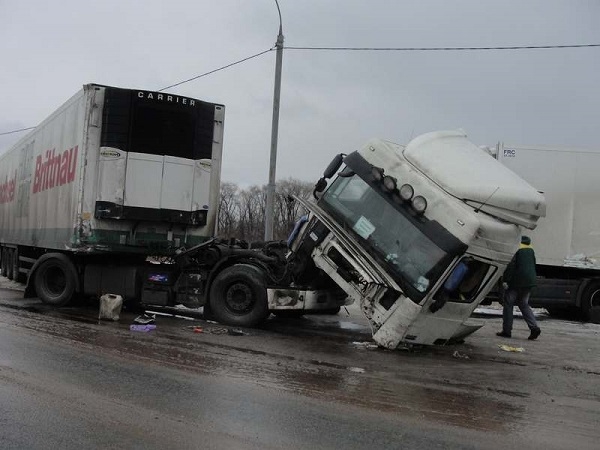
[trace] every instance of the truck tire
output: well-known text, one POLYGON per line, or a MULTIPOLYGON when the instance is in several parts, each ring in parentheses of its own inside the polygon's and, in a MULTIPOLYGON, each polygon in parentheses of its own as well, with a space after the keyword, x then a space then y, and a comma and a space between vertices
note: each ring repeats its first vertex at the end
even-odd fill
POLYGON ((51 258, 42 262, 35 272, 34 284, 37 295, 43 302, 52 306, 63 306, 69 302, 73 296, 76 286, 75 274, 76 274, 74 267, 69 267, 70 262, 55 258, 51 258))
POLYGON ((229 325, 248 327, 253 327, 264 321, 269 315, 264 277, 260 270, 253 266, 245 264, 237 264, 225 269, 217 275, 211 286, 209 303, 211 312, 217 321, 229 325))
POLYGON ((582 316, 585 321, 591 321, 594 323, 600 323, 600 280, 592 280, 584 290, 581 300, 581 310, 582 316))

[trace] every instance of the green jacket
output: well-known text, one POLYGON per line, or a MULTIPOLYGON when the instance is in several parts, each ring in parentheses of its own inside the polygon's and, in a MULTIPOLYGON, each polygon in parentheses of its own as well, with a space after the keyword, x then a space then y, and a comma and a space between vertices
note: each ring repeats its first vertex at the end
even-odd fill
POLYGON ((507 267, 503 276, 503 280, 508 284, 509 288, 515 289, 524 288, 531 288, 536 286, 536 261, 534 249, 529 245, 521 244, 519 249, 507 267))

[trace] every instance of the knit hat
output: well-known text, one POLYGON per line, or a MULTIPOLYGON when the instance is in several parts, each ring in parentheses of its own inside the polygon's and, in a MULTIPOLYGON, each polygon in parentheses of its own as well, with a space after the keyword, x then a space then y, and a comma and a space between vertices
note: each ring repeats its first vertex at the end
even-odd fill
POLYGON ((531 243, 531 238, 527 236, 522 236, 521 239, 521 243, 525 245, 530 245, 531 243))

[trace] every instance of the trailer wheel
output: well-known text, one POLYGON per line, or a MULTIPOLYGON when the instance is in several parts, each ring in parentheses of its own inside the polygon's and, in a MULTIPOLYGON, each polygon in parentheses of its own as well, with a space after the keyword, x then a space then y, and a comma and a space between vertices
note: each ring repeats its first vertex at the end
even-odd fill
POLYGON ((68 262, 55 258, 51 258, 41 263, 35 273, 34 284, 38 297, 45 303, 54 306, 62 306, 68 303, 71 299, 75 291, 76 283, 74 276, 74 268, 68 266, 68 262))
POLYGON ((255 326, 265 320, 269 315, 264 277, 259 269, 245 264, 237 264, 223 270, 214 280, 210 289, 210 310, 217 321, 230 325, 249 327, 255 326))
POLYGON ((593 322, 594 323, 600 323, 600 280, 592 280, 586 288, 582 296, 581 303, 581 311, 584 320, 593 322))

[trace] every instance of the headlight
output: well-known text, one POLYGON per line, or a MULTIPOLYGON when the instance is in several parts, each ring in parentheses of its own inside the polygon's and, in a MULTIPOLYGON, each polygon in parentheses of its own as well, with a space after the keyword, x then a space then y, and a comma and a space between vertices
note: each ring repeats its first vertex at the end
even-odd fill
POLYGON ((385 189, 389 192, 393 191, 396 187, 397 183, 396 184, 396 179, 390 176, 385 176, 383 179, 383 184, 385 189))
POLYGON ((406 201, 410 200, 413 196, 414 195, 414 191, 413 187, 409 184, 405 184, 400 187, 399 194, 400 192, 400 197, 405 201, 406 201))
POLYGON ((374 181, 379 182, 383 179, 384 175, 384 170, 381 168, 380 168, 373 166, 371 172, 374 181))
POLYGON ((412 202, 412 206, 415 210, 416 212, 420 214, 424 212, 426 210, 427 206, 427 202, 425 198, 421 196, 417 196, 413 198, 412 202))

